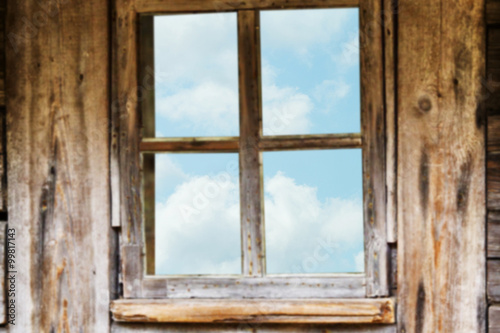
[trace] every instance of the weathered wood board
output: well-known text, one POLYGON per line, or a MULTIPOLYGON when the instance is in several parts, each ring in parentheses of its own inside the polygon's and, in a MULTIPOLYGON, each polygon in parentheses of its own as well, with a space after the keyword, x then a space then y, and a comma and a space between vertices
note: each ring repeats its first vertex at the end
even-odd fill
POLYGON ((348 325, 324 325, 320 326, 304 325, 286 325, 280 324, 276 325, 252 324, 224 324, 202 325, 171 324, 167 325, 163 324, 121 323, 114 323, 112 327, 112 333, 197 333, 201 332, 208 333, 396 333, 396 325, 358 325, 354 324, 348 325))
POLYGON ((401 332, 484 332, 486 307, 485 296, 485 177, 484 126, 481 103, 485 63, 484 1, 476 0, 461 1, 460 6, 449 0, 401 0, 399 4, 398 27, 398 327, 401 332), (462 12, 467 7, 467 16, 462 12))
POLYGON ((96 0, 46 2, 7 0, 7 33, 9 41, 6 52, 9 69, 7 73, 7 142, 9 182, 14 190, 9 193, 9 227, 16 230, 17 267, 16 324, 9 327, 10 332, 107 332, 110 326, 109 309, 111 266, 109 183, 109 109, 110 9, 109 2, 96 0))

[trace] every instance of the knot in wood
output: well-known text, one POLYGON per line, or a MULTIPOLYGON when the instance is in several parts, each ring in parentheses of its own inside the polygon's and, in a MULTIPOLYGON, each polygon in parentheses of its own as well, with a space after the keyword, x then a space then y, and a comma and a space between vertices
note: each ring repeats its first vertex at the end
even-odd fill
POLYGON ((429 112, 432 108, 432 104, 430 100, 427 96, 423 96, 425 97, 421 97, 418 101, 418 105, 421 111, 425 112, 429 112))

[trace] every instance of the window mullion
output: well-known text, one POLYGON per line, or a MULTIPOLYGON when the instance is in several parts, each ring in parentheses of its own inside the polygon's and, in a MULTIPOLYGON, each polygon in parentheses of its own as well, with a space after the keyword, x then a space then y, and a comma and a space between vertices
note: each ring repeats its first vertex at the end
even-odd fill
POLYGON ((265 255, 263 213, 262 166, 262 157, 259 148, 259 142, 262 132, 262 119, 260 90, 260 48, 259 13, 255 10, 239 10, 238 15, 239 74, 240 104, 240 187, 241 209, 241 235, 242 239, 243 275, 255 277, 262 276, 265 272, 265 255))

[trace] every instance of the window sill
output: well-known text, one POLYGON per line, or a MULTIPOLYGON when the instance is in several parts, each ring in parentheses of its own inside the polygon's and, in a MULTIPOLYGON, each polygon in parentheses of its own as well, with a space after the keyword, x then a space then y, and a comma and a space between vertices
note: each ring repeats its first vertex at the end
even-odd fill
POLYGON ((318 300, 260 300, 256 299, 236 300, 214 299, 177 299, 171 300, 124 299, 113 301, 110 306, 114 321, 127 322, 195 323, 282 323, 305 324, 335 324, 344 323, 366 324, 370 323, 391 324, 395 322, 394 299, 390 298, 380 298, 376 299, 340 299, 318 300))

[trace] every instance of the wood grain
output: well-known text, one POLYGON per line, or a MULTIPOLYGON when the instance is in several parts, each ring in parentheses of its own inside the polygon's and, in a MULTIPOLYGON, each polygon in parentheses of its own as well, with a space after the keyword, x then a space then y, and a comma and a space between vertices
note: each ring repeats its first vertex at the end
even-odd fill
POLYGON ((136 8, 139 13, 164 13, 187 12, 209 12, 230 11, 254 9, 283 9, 306 8, 352 7, 357 7, 360 0, 248 0, 244 1, 210 0, 192 0, 188 1, 178 0, 136 0, 136 8))
POLYGON ((396 172, 397 168, 397 160, 396 137, 397 133, 396 122, 396 45, 396 41, 395 4, 395 0, 383 0, 384 7, 382 20, 384 36, 384 75, 385 97, 386 146, 386 176, 387 198, 386 210, 387 238, 387 243, 396 243, 397 239, 397 176, 396 172))
POLYGON ((112 168, 111 172, 112 184, 117 184, 112 190, 112 197, 113 213, 119 214, 121 228, 120 239, 121 249, 120 253, 121 269, 123 273, 123 296, 127 298, 141 297, 142 291, 142 278, 144 274, 143 241, 142 237, 143 233, 141 191, 141 169, 139 145, 141 137, 140 128, 141 122, 138 93, 142 86, 139 80, 138 23, 138 16, 134 10, 134 1, 124 0, 116 0, 114 9, 115 14, 113 44, 115 48, 113 55, 113 71, 112 84, 116 87, 113 91, 112 129, 114 138, 116 135, 116 149, 112 150, 110 159, 112 168))
POLYGON ((265 235, 263 213, 263 188, 261 179, 262 171, 262 155, 258 148, 259 140, 262 134, 262 115, 260 61, 260 35, 259 14, 256 10, 238 11, 238 42, 239 64, 240 112, 240 152, 239 156, 240 178, 241 226, 241 237, 243 265, 242 270, 244 276, 262 276, 265 272, 265 235))
POLYGON ((367 280, 367 297, 385 296, 389 295, 389 249, 387 241, 386 206, 386 159, 384 93, 384 59, 382 26, 380 22, 382 2, 377 0, 368 0, 360 2, 360 26, 361 108, 363 144, 363 165, 364 219, 365 263, 367 280))
POLYGON ((253 278, 195 277, 171 278, 165 279, 155 278, 156 282, 162 280, 164 284, 157 284, 158 290, 163 289, 167 298, 217 298, 242 299, 261 298, 280 299, 331 298, 362 298, 366 296, 365 279, 362 274, 339 274, 333 277, 309 276, 288 276, 253 278))
POLYGON ((500 333, 500 305, 493 305, 489 307, 488 312, 488 333, 500 333))
POLYGON ((92 0, 81 2, 23 2, 7 0, 7 31, 21 37, 14 44, 8 43, 6 54, 9 69, 6 74, 7 112, 7 126, 8 180, 12 187, 8 200, 9 226, 16 229, 17 266, 18 274, 16 289, 16 325, 9 325, 9 332, 105 332, 110 329, 109 306, 111 278, 111 241, 109 193, 109 83, 110 7, 107 1, 92 0), (27 23, 37 24, 35 33, 27 31, 27 23), (41 14, 47 20, 39 21, 41 14))
POLYGON ((487 254, 488 258, 500 258, 500 212, 496 211, 488 211, 487 228, 487 254))
POLYGON ((406 332, 484 332, 486 328, 485 277, 485 168, 484 123, 480 121, 482 88, 481 81, 485 73, 485 57, 484 2, 476 0, 462 1, 459 6, 452 0, 401 0, 398 26, 398 325, 398 330, 406 332), (463 15, 462 8, 467 8, 467 16, 463 15))
MULTIPOLYGON (((141 93, 139 104, 141 115, 142 137, 155 137, 156 128, 155 123, 155 102, 154 51, 154 20, 153 16, 144 15, 139 17, 139 81, 142 85, 141 93)), ((146 274, 155 275, 155 219, 156 215, 155 210, 156 197, 155 184, 155 154, 142 154, 142 184, 141 193, 142 193, 144 233, 145 241, 145 258, 146 274)))
POLYGON ((496 24, 500 24, 500 1, 498 0, 486 0, 486 23, 491 25, 496 24))
POLYGON ((337 324, 329 325, 309 325, 287 324, 272 324, 252 323, 230 324, 168 324, 140 323, 133 323, 113 322, 111 333, 197 333, 201 332, 208 333, 305 333, 331 333, 335 332, 348 333, 396 333, 396 325, 364 324, 349 324, 341 325, 337 324))
POLYGON ((192 323, 240 323, 244 322, 255 323, 291 323, 302 324, 353 323, 383 323, 387 324, 394 323, 394 303, 392 299, 380 299, 344 300, 301 300, 297 301, 257 300, 134 300, 122 300, 112 301, 111 310, 114 321, 139 322, 192 323))
POLYGON ((10 277, 7 273, 9 270, 7 263, 7 246, 12 245, 13 244, 8 244, 7 237, 7 221, 0 221, 0 258, 2 258, 0 261, 0 280, 0 324, 4 324, 7 323, 8 317, 7 307, 9 298, 8 297, 8 292, 10 281, 10 277))
POLYGON ((489 303, 500 303, 500 260, 492 259, 487 260, 487 297, 489 303))
POLYGON ((194 137, 192 138, 146 138, 141 141, 140 146, 140 150, 143 152, 182 152, 199 153, 204 152, 208 153, 219 152, 227 152, 234 153, 239 152, 239 137, 194 137))
POLYGON ((0 2, 0 106, 5 106, 5 67, 6 63, 5 60, 5 24, 5 17, 6 7, 5 9, 6 1, 2 0, 0 2))
POLYGON ((261 139, 259 143, 259 148, 264 151, 302 150, 309 149, 334 149, 357 148, 362 148, 362 136, 359 134, 326 134, 324 135, 305 135, 283 136, 266 136, 261 139))

